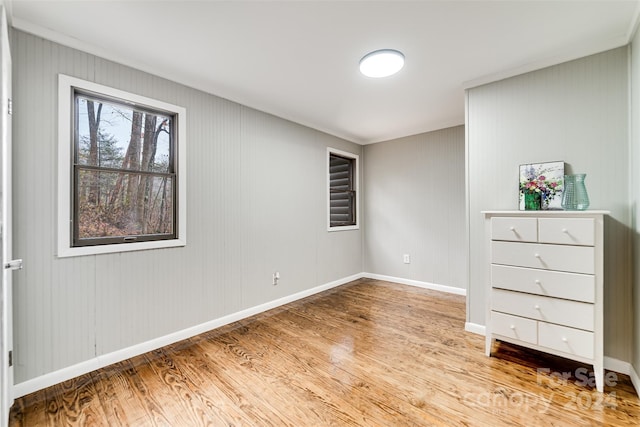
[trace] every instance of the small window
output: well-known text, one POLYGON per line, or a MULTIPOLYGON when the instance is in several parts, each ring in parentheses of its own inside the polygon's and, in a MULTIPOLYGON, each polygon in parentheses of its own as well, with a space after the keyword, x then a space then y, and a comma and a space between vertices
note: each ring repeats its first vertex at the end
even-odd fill
POLYGON ((182 169, 184 134, 180 129, 184 119, 184 109, 160 102, 65 76, 60 76, 60 198, 59 215, 61 231, 59 249, 60 256, 184 245, 184 196, 184 173, 182 169), (64 165, 63 156, 68 156, 68 167, 64 165), (71 225, 66 229, 62 222, 66 222, 71 225), (157 246, 153 242, 165 242, 157 246))
POLYGON ((358 221, 358 156, 353 154, 332 149, 328 149, 328 199, 329 221, 329 230, 335 230, 358 229, 358 221))

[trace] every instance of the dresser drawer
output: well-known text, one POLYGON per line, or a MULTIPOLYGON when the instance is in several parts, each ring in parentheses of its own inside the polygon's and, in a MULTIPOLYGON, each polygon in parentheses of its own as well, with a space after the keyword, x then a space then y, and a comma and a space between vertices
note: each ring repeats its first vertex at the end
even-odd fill
POLYGON ((537 322, 534 320, 524 318, 496 312, 491 312, 491 329, 492 333, 515 339, 533 344, 537 343, 537 322))
POLYGON ((591 275, 518 267, 491 264, 491 283, 492 287, 566 299, 593 303, 595 299, 595 276, 591 275))
POLYGON ((491 238, 494 240, 514 241, 529 242, 536 242, 538 238, 538 226, 536 218, 495 217, 491 219, 491 238))
POLYGON ((571 327, 592 331, 594 327, 594 305, 586 303, 517 292, 493 288, 492 291, 492 297, 491 310, 498 311, 504 313, 571 327))
POLYGON ((595 252, 594 247, 541 244, 513 242, 491 241, 491 263, 499 264, 544 269, 589 274, 595 274, 595 252))
POLYGON ((593 246, 595 242, 595 220, 592 218, 540 218, 538 224, 538 242, 543 243, 563 244, 574 245, 593 246))
POLYGON ((543 322, 538 322, 539 337, 538 344, 545 347, 590 359, 594 358, 594 333, 570 328, 557 325, 548 324, 543 322))

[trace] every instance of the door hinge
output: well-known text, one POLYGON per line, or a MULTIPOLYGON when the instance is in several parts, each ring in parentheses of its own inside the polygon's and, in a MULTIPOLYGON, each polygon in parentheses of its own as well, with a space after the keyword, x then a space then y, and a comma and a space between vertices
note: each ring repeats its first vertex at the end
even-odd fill
POLYGON ((8 363, 9 367, 12 367, 13 365, 12 351, 9 351, 8 356, 8 363))
POLYGON ((8 106, 7 104, 8 110, 8 114, 11 115, 12 115, 12 99, 10 98, 8 98, 8 106))
POLYGON ((13 270, 19 270, 23 269, 23 260, 21 259, 17 259, 8 262, 4 264, 4 268, 6 269, 13 270))

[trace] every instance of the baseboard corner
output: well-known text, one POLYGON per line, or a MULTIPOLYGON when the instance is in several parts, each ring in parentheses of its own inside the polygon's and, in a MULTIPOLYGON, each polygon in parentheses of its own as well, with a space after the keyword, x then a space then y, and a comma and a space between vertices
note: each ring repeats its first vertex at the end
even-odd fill
POLYGON ((608 356, 604 356, 603 363, 605 369, 627 375, 630 375, 632 368, 630 363, 608 356))
POLYGON ((484 336, 486 335, 486 326, 469 322, 465 322, 465 331, 484 336))
POLYGON ((640 398, 640 377, 631 363, 630 365, 630 370, 629 375, 632 383, 639 398, 640 398))

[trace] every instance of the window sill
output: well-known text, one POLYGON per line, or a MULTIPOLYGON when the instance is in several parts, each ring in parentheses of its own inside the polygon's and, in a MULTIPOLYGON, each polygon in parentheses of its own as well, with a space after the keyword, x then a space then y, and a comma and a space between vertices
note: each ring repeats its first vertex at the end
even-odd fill
POLYGON ((186 246, 186 241, 179 239, 174 239, 168 240, 142 242, 138 242, 118 244, 75 247, 59 248, 57 256, 60 258, 94 255, 135 251, 176 247, 182 247, 186 246))
POLYGON ((328 231, 330 232, 341 231, 355 230, 359 230, 359 225, 353 225, 351 226, 340 226, 328 227, 328 231))

